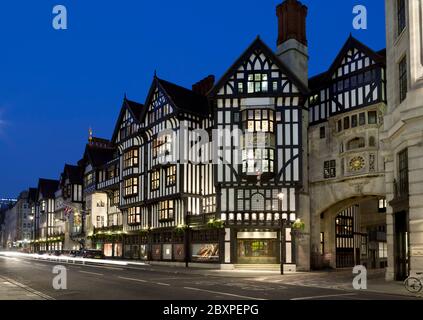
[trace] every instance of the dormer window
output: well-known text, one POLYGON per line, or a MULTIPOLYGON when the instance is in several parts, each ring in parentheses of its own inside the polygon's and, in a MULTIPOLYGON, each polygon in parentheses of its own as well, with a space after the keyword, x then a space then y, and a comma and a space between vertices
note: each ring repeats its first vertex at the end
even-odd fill
POLYGON ((260 74, 256 73, 258 74, 252 74, 248 75, 248 93, 268 92, 268 75, 266 74, 260 74))

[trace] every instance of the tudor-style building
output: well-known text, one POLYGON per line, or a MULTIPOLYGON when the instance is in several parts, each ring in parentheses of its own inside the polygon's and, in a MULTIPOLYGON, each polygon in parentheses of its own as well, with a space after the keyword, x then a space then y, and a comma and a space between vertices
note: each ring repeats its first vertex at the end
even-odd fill
POLYGON ((55 212, 55 192, 57 191, 59 184, 59 180, 39 179, 37 190, 37 194, 36 201, 31 206, 31 211, 34 216, 34 234, 33 238, 34 244, 34 252, 54 250, 54 246, 53 242, 59 234, 55 226, 55 220, 54 216, 55 212))
POLYGON ((55 222, 58 235, 54 248, 56 250, 65 250, 78 249, 82 245, 74 238, 80 234, 82 226, 83 193, 83 168, 80 166, 75 166, 66 164, 60 177, 59 183, 59 187, 55 194, 55 222))
POLYGON ((106 257, 123 257, 123 219, 121 211, 119 209, 119 186, 120 168, 117 150, 109 140, 92 137, 90 132, 89 142, 86 146, 83 158, 79 163, 83 166, 84 174, 84 185, 83 197, 84 201, 83 220, 81 235, 86 248, 103 250, 106 257))
POLYGON ((220 219, 226 223, 225 235, 224 264, 278 264, 283 260, 291 270, 295 270, 297 251, 291 232, 290 224, 300 217, 307 219, 300 214, 300 194, 303 190, 303 166, 306 138, 303 134, 308 125, 305 107, 308 95, 307 82, 307 68, 297 69, 298 64, 307 54, 307 44, 304 25, 307 12, 306 8, 297 2, 287 1, 278 7, 279 27, 278 50, 276 54, 258 37, 233 65, 217 84, 210 94, 214 108, 214 127, 219 133, 216 145, 218 162, 215 166, 214 176, 217 196, 217 209, 220 219), (299 27, 293 30, 285 27, 281 19, 295 18, 299 27), (295 55, 289 49, 292 45, 300 48, 295 55))

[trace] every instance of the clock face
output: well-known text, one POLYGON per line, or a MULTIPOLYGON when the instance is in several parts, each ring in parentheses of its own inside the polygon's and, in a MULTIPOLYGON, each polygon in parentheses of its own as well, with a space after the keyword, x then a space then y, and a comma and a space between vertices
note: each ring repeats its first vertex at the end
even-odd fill
POLYGON ((363 157, 354 157, 354 158, 350 160, 350 170, 353 171, 358 171, 362 170, 365 166, 365 161, 363 157))

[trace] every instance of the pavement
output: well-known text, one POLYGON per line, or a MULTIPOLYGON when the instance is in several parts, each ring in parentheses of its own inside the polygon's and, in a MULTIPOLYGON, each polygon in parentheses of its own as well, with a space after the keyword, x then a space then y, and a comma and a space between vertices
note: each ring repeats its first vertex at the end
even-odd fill
POLYGON ((357 291, 352 288, 353 274, 349 271, 298 273, 282 275, 272 271, 263 272, 247 270, 238 270, 230 271, 144 265, 146 264, 132 265, 125 264, 103 265, 77 264, 71 262, 61 261, 35 260, 29 257, 0 255, 0 300, 32 300, 46 299, 69 300, 234 300, 418 300, 422 298, 414 296, 407 292, 401 283, 383 281, 383 271, 370 271, 368 275, 368 290, 357 291), (53 273, 53 267, 59 264, 66 268, 66 290, 54 290, 53 283, 57 274, 53 273))

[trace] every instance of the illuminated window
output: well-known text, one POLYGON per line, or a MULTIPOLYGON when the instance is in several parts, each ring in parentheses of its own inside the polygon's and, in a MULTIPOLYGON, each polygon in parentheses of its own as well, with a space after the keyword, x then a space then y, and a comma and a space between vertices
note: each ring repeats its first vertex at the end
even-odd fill
POLYGON ((259 109, 257 110, 247 110, 243 111, 243 116, 244 128, 249 132, 255 132, 274 133, 274 111, 267 109, 259 109))
POLYGON ((124 183, 124 195, 125 197, 138 195, 137 194, 138 192, 138 178, 134 177, 136 178, 130 178, 125 180, 124 183))
POLYGON ((243 173, 250 175, 260 173, 269 173, 274 171, 274 156, 275 150, 268 148, 264 148, 262 149, 247 149, 242 151, 243 173))
POLYGON ((157 158, 159 156, 169 155, 172 149, 171 150, 172 143, 172 139, 171 135, 163 135, 153 140, 153 158, 157 158))
POLYGON ((110 200, 111 200, 110 206, 111 205, 112 206, 118 206, 120 202, 120 194, 119 189, 115 190, 114 189, 112 196, 110 200))
POLYGON ((138 166, 139 162, 139 150, 137 149, 133 149, 124 153, 124 161, 123 159, 124 169, 125 169, 138 166))
POLYGON ((266 74, 252 74, 248 75, 248 93, 268 92, 268 75, 266 74))
POLYGON ((172 220, 174 219, 174 201, 172 200, 167 200, 165 201, 161 201, 159 204, 159 220, 163 221, 172 220))
POLYGON ((387 201, 384 197, 383 199, 379 199, 379 212, 383 213, 386 212, 387 208, 387 201))
POLYGON ((166 186, 174 186, 176 183, 176 165, 173 165, 166 168, 166 186))
POLYGON ((158 190, 160 186, 160 174, 159 170, 156 170, 151 173, 151 189, 154 190, 158 190))
POLYGON ((388 257, 387 252, 387 243, 383 242, 379 242, 379 259, 386 259, 388 257))
POLYGON ((141 222, 141 211, 140 207, 134 207, 128 209, 128 223, 129 225, 140 224, 141 222))

